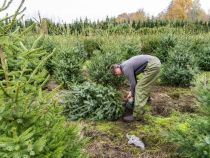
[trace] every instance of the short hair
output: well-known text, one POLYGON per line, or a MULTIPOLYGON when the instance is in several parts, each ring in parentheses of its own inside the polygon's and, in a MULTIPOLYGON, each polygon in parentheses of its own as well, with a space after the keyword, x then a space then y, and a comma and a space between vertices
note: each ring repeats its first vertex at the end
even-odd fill
POLYGON ((120 67, 120 65, 118 64, 115 64, 111 65, 111 71, 113 75, 117 75, 115 73, 115 69, 120 67))

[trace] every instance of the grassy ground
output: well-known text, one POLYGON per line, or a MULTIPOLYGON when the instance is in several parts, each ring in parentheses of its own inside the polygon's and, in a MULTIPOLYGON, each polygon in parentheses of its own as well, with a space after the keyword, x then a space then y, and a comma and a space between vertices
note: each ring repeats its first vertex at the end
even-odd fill
MULTIPOLYGON (((167 138, 170 130, 177 129, 187 131, 187 127, 186 120, 202 115, 196 105, 195 96, 194 98, 193 91, 189 88, 182 88, 163 86, 158 85, 153 87, 152 91, 151 96, 152 101, 150 105, 146 105, 145 121, 136 122, 130 123, 125 123, 120 119, 116 121, 93 121, 85 120, 75 121, 72 123, 81 124, 82 126, 82 135, 89 138, 89 141, 84 150, 93 158, 102 158, 100 157, 109 158, 138 158, 136 157, 145 158, 179 158, 176 152, 176 145, 170 142, 167 138), (127 132, 129 134, 133 134, 139 137, 145 144, 146 149, 142 152, 140 148, 138 148, 132 145, 128 145, 126 136, 127 132)), ((201 76, 205 74, 210 75, 210 72, 203 72, 201 76)), ((127 90, 123 88, 125 91, 127 90)))
POLYGON ((129 123, 125 123, 120 120, 112 122, 108 121, 100 121, 96 122, 88 121, 80 121, 83 126, 83 135, 90 138, 90 140, 86 147, 86 151, 91 157, 96 158, 102 157, 109 158, 135 158, 139 157, 144 158, 166 158, 171 157, 173 158, 178 157, 175 152, 176 148, 175 144, 170 143, 167 138, 167 131, 175 127, 181 130, 185 130, 186 126, 183 121, 187 118, 192 117, 197 114, 197 110, 195 100, 190 89, 158 86, 154 86, 151 97, 153 102, 149 105, 146 105, 146 113, 144 117, 145 121, 129 123), (127 133, 137 135, 145 144, 146 150, 142 151, 138 148, 132 145, 128 145, 126 135, 127 133))

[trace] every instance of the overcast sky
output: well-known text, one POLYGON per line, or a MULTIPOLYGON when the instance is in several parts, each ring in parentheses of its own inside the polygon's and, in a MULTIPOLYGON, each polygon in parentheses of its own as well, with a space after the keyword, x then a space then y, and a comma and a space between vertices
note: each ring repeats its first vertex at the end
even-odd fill
MULTIPOLYGON (((134 12, 140 9, 142 9, 151 16, 153 15, 155 16, 162 11, 165 10, 171 1, 172 0, 26 0, 25 5, 28 8, 25 12, 25 17, 33 17, 37 18, 38 11, 40 12, 42 17, 46 17, 55 20, 53 21, 58 21, 71 22, 77 18, 77 19, 86 17, 91 20, 103 19, 107 16, 111 17, 116 16, 122 13, 127 12, 127 13, 134 12)), ((200 0, 202 8, 207 12, 210 8, 210 0, 200 0)), ((10 11, 17 7, 20 1, 21 0, 14 0, 10 8, 10 11)), ((0 0, 1 3, 4 0, 0 0)))

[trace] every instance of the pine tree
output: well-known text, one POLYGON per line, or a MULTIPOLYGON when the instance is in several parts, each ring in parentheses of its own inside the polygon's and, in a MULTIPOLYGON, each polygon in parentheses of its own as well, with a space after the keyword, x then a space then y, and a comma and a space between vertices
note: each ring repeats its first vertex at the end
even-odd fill
MULTIPOLYGON (((44 63, 53 55, 54 51, 49 54, 43 49, 38 47, 38 43, 43 39, 43 35, 34 41, 32 46, 28 48, 24 45, 23 40, 24 36, 35 26, 33 25, 23 31, 19 31, 18 27, 13 32, 13 28, 18 18, 25 9, 24 7, 22 10, 24 0, 22 0, 20 5, 14 15, 2 18, 0 24, 0 58, 1 62, 0 73, 1 76, 0 85, 0 157, 9 157, 16 158, 23 157, 28 158, 34 157, 38 158, 47 157, 54 157, 58 158, 65 157, 80 157, 81 155, 80 150, 81 142, 77 132, 77 128, 74 126, 65 124, 65 117, 61 115, 63 111, 62 107, 58 106, 57 102, 54 98, 54 92, 48 93, 42 90, 42 86, 46 83, 49 78, 48 72, 43 67, 44 63), (12 20, 9 23, 5 24, 5 22, 8 18, 12 20)), ((8 8, 12 1, 8 2, 5 0, 3 5, 0 9, 1 12, 8 8)))

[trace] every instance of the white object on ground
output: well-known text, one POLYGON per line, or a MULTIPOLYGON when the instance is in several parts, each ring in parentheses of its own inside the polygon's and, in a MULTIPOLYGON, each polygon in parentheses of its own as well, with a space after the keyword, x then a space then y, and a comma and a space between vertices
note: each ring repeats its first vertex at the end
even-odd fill
POLYGON ((134 144, 136 146, 141 148, 141 150, 145 150, 145 145, 144 144, 140 139, 140 138, 134 135, 132 135, 126 134, 126 136, 129 140, 128 141, 129 146, 130 144, 134 144))

